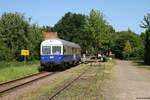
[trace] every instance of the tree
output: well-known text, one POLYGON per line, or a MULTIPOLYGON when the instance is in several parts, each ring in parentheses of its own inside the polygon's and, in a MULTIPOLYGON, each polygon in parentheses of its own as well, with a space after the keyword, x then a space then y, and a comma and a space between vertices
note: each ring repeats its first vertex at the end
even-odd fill
POLYGON ((67 13, 56 23, 52 29, 52 31, 54 31, 58 32, 59 38, 60 38, 70 41, 77 43, 81 46, 83 51, 86 49, 86 45, 88 45, 86 41, 87 41, 87 36, 84 31, 85 21, 85 15, 79 14, 69 12, 67 13))
POLYGON ((113 40, 114 44, 112 48, 112 50, 116 57, 119 58, 123 59, 124 57, 124 53, 123 53, 126 41, 129 40, 130 42, 131 48, 132 46, 132 51, 133 51, 130 56, 131 57, 137 59, 142 59, 143 57, 144 52, 143 49, 144 49, 143 42, 140 36, 136 34, 130 30, 131 31, 126 31, 116 32, 113 37, 113 40))
POLYGON ((92 10, 89 15, 90 16, 87 16, 80 14, 73 13, 69 12, 64 15, 55 25, 52 29, 52 31, 56 31, 59 33, 59 37, 63 39, 77 43, 81 46, 83 52, 89 51, 91 53, 98 53, 96 52, 101 50, 100 49, 104 51, 109 50, 109 49, 111 46, 112 41, 111 40, 111 36, 113 32, 115 32, 112 26, 108 24, 104 18, 104 15, 100 12, 96 10, 92 10))
POLYGON ((42 29, 42 31, 46 32, 50 32, 54 30, 53 29, 51 26, 43 26, 42 29))
POLYGON ((144 63, 150 65, 150 14, 146 14, 148 15, 143 17, 145 18, 143 19, 141 27, 146 29, 145 36, 145 40, 144 44, 145 42, 144 56, 144 63))
POLYGON ((5 60, 9 58, 9 60, 18 59, 20 56, 21 49, 26 49, 30 50, 31 58, 39 58, 36 56, 40 56, 38 55, 39 49, 39 42, 41 42, 42 36, 42 31, 38 26, 34 24, 35 25, 30 25, 30 18, 28 19, 25 18, 24 15, 17 12, 15 13, 4 13, 0 18, 0 35, 1 43, 0 41, 1 47, 7 47, 5 48, 1 48, 1 52, 5 53, 5 55, 4 59, 0 58, 0 60, 5 60))
POLYGON ((128 39, 125 43, 125 46, 123 50, 124 58, 126 59, 127 58, 128 60, 132 52, 132 48, 129 40, 128 39))
POLYGON ((40 28, 39 27, 37 24, 32 24, 34 25, 30 25, 29 37, 28 37, 30 41, 30 45, 29 43, 28 48, 29 49, 31 53, 30 54, 31 59, 39 59, 40 53, 40 45, 42 41, 42 29, 40 28))
POLYGON ((10 52, 9 49, 8 50, 5 44, 1 38, 0 39, 0 60, 8 60, 6 61, 10 60, 10 54, 9 56, 7 55, 11 53, 8 52, 10 52))
POLYGON ((87 41, 89 46, 89 48, 90 48, 92 49, 88 51, 95 53, 99 51, 105 51, 109 49, 109 45, 111 45, 111 41, 110 37, 114 31, 113 27, 107 23, 107 22, 104 17, 103 13, 102 13, 99 11, 95 10, 91 10, 90 15, 86 18, 86 22, 85 29, 87 34, 88 34, 90 41, 87 41))
POLYGON ((25 20, 24 16, 19 13, 15 12, 17 13, 5 13, 1 16, 0 23, 0 32, 2 40, 5 42, 6 46, 11 52, 10 52, 13 59, 15 57, 15 53, 19 50, 21 50, 23 48, 27 48, 27 45, 30 43, 27 37, 28 37, 29 29, 29 24, 27 20, 25 20))

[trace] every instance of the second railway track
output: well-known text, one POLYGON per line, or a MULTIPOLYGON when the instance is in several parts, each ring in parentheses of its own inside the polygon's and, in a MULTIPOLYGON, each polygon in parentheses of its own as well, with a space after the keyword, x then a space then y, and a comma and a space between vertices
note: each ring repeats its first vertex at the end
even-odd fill
POLYGON ((91 67, 88 68, 83 72, 71 81, 67 83, 59 89, 58 88, 58 92, 57 90, 54 94, 50 95, 49 100, 54 100, 52 99, 56 100, 54 98, 62 92, 68 87, 82 76, 84 75, 82 74, 85 74, 90 68, 91 67))
POLYGON ((52 75, 56 73, 57 72, 41 72, 43 73, 39 73, 28 76, 14 80, 8 82, 2 83, 0 85, 0 95, 1 95, 10 91, 14 89, 18 88, 22 86, 33 82, 41 79, 52 75))

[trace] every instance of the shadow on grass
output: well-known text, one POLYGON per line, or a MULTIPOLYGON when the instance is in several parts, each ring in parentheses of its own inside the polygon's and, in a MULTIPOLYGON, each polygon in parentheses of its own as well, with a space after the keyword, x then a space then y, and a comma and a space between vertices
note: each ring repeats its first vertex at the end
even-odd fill
POLYGON ((132 61, 132 62, 135 67, 142 68, 150 70, 150 65, 148 65, 144 64, 144 61, 132 61))
POLYGON ((141 66, 145 65, 144 62, 145 61, 132 61, 132 63, 136 65, 141 66))

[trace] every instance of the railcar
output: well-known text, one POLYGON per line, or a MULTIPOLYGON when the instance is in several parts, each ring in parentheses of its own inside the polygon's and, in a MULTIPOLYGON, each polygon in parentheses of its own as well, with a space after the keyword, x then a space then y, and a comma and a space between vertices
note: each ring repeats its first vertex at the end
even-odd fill
POLYGON ((45 40, 41 43, 40 52, 40 56, 41 56, 40 60, 41 64, 41 68, 45 70, 55 70, 60 68, 64 68, 63 69, 68 67, 72 65, 78 64, 81 58, 81 49, 79 45, 75 43, 64 40, 62 39, 57 38, 53 39, 49 39, 45 40))

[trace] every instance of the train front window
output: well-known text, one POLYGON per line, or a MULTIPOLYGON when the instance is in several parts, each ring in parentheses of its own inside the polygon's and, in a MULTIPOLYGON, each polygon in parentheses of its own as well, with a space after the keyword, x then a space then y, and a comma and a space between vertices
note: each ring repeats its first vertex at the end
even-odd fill
POLYGON ((54 55, 58 55, 61 54, 61 46, 53 46, 52 48, 52 52, 54 55))
POLYGON ((42 54, 46 55, 47 54, 51 54, 51 47, 49 46, 43 46, 42 49, 42 54))

